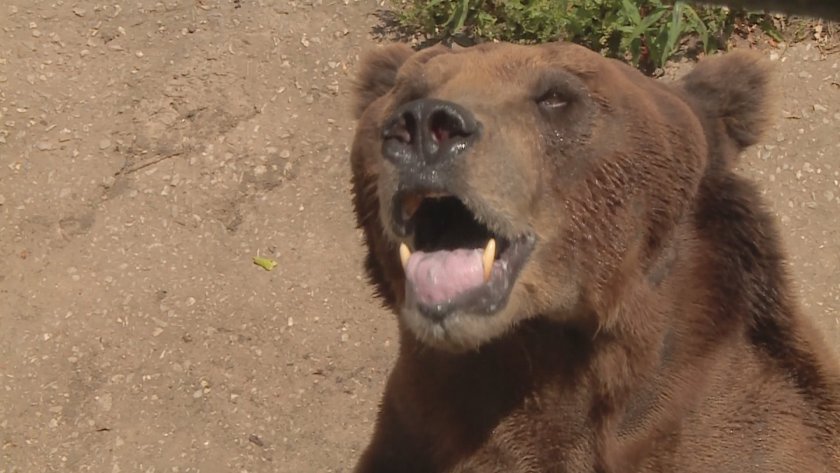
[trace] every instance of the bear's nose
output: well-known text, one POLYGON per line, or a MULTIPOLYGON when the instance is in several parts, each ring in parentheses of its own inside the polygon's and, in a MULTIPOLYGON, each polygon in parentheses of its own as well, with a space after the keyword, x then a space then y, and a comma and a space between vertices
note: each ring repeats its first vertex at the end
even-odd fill
POLYGON ((398 166, 431 166, 451 160, 472 144, 473 139, 479 130, 480 126, 471 113, 461 106, 452 102, 434 99, 419 99, 405 104, 398 108, 385 125, 382 132, 384 157, 398 166))

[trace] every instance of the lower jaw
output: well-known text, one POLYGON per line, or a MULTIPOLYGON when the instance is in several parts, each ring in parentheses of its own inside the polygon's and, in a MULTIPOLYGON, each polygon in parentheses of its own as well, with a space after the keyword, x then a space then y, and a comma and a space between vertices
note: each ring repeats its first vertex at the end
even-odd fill
POLYGON ((484 314, 452 308, 443 318, 434 319, 422 313, 420 307, 414 304, 404 304, 400 314, 402 324, 414 338, 429 347, 452 353, 461 353, 475 350, 504 334, 511 325, 509 318, 504 315, 509 311, 503 310, 490 314, 484 314))

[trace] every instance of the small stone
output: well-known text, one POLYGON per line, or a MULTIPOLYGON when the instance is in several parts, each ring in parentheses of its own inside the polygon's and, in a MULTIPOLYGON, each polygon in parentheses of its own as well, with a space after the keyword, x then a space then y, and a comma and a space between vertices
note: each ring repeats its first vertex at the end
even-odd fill
POLYGON ((136 57, 141 58, 145 55, 144 54, 142 51, 138 51, 135 53, 136 57))
POLYGON ((75 15, 79 17, 84 17, 86 13, 86 10, 82 8, 77 7, 72 10, 75 15))
POLYGON ((6 200, 4 196, 2 195, 0 195, 0 206, 4 205, 6 200))
POLYGON ((824 192, 824 196, 826 200, 830 202, 834 200, 834 193, 830 190, 828 190, 824 192))
POLYGON ((99 142, 99 146, 100 150, 105 150, 111 147, 111 143, 110 140, 106 139, 104 139, 99 142))
POLYGON ((203 395, 203 389, 200 389, 193 392, 193 398, 197 399, 202 397, 203 395))
POLYGON ((40 142, 36 144, 36 148, 41 151, 48 151, 53 149, 53 145, 51 143, 47 142, 40 142))
POLYGON ((86 49, 82 49, 84 50, 81 50, 79 54, 80 54, 81 57, 85 57, 90 54, 90 50, 86 49))
POLYGON ((285 149, 281 151, 280 150, 279 156, 284 159, 288 159, 290 156, 291 155, 290 150, 285 149))
POLYGON ((97 400, 101 408, 105 411, 110 411, 112 407, 112 395, 109 393, 105 393, 99 396, 97 400))
POLYGON ((40 37, 42 35, 40 31, 38 30, 32 30, 31 35, 36 38, 40 37))
POLYGON ((827 108, 819 104, 814 104, 813 108, 814 108, 815 111, 822 112, 827 112, 828 110, 827 108))
POLYGON ((264 443, 259 436, 258 436, 254 434, 250 434, 248 440, 252 443, 260 447, 264 447, 265 445, 264 443))
POLYGON ((267 171, 267 167, 263 165, 257 165, 254 169, 254 175, 256 176, 260 176, 266 173, 267 171))

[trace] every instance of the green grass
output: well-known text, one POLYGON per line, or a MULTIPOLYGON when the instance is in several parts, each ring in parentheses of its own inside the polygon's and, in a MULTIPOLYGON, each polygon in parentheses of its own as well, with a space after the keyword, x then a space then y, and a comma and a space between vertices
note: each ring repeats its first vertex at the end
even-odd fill
POLYGON ((397 12, 399 24, 406 31, 419 34, 432 41, 462 36, 483 40, 500 40, 521 43, 537 43, 563 39, 582 44, 607 56, 623 58, 649 72, 663 65, 677 53, 684 50, 688 38, 705 54, 725 47, 737 21, 763 24, 765 33, 773 36, 775 30, 765 14, 729 10, 718 7, 692 6, 681 1, 645 0, 392 0, 397 12))

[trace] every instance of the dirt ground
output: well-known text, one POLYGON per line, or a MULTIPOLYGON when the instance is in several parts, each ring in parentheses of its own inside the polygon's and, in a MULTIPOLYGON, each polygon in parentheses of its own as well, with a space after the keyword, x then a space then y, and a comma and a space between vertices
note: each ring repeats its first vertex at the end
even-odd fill
MULTIPOLYGON (((349 79, 362 49, 370 46, 376 0, 146 0, 98 2, 86 0, 4 0, 0 6, 0 472, 347 472, 369 437, 384 379, 396 353, 396 323, 373 298, 362 274, 360 234, 354 227, 349 200, 348 148, 354 124, 349 114, 349 79), (280 264, 270 273, 251 263, 254 256, 270 257, 280 264)), ((743 172, 757 179, 780 219, 804 308, 822 326, 835 347, 840 341, 840 54, 824 54, 811 42, 766 52, 777 62, 784 93, 777 128, 744 156, 743 172)))

